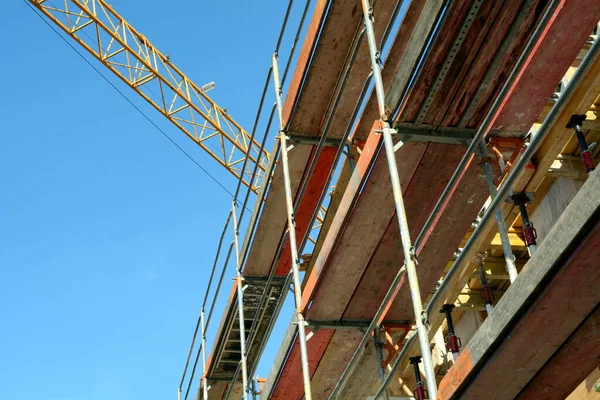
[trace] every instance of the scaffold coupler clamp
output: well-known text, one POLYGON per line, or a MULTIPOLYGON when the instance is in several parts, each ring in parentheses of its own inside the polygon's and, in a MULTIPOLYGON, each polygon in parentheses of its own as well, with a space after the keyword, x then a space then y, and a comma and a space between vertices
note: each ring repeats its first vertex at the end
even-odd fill
POLYGON ((283 129, 278 131, 278 134, 276 138, 279 139, 283 138, 287 141, 291 139, 290 138, 287 134, 286 130, 283 129))
MULTIPOLYGON (((398 130, 396 128, 392 127, 391 123, 388 122, 389 126, 389 131, 392 136, 398 134, 398 130)), ((374 132, 378 134, 383 134, 384 130, 385 129, 375 129, 374 132)), ((384 120, 385 120, 386 116, 384 116, 380 117, 384 120)))
POLYGON ((418 259, 416 254, 416 250, 414 246, 411 246, 409 252, 409 254, 412 260, 414 261, 415 265, 417 265, 419 264, 418 259))
POLYGON ((421 313, 421 321, 424 326, 429 330, 430 329, 430 325, 427 311, 426 310, 422 310, 421 313))
POLYGON ((582 125, 586 118, 585 114, 575 114, 570 117, 566 127, 574 129, 581 151, 580 156, 584 164, 587 173, 591 174, 595 168, 595 165, 591 151, 595 147, 595 143, 589 146, 586 141, 585 136, 582 129, 582 125))
POLYGON ((414 396, 416 400, 424 400, 429 399, 428 393, 424 387, 419 368, 419 364, 421 360, 421 356, 415 356, 409 358, 410 365, 413 365, 415 375, 416 383, 416 387, 414 391, 414 396))
POLYGON ((446 350, 455 354, 459 353, 460 349, 462 345, 460 338, 456 336, 453 323, 452 316, 452 312, 455 307, 455 304, 444 304, 439 312, 445 314, 448 328, 448 334, 446 338, 446 350))

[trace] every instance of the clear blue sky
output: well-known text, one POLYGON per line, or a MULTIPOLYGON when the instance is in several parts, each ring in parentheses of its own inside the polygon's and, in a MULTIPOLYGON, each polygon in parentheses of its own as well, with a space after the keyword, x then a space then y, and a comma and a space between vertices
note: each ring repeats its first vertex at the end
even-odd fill
MULTIPOLYGON (((0 273, 0 299, 2 306, 0 373, 0 400, 136 400, 174 399, 222 225, 230 207, 230 197, 200 171, 72 51, 21 0, 12 0, 3 5, 1 74, 2 78, 0 169, 0 273)), ((145 1, 113 0, 109 3, 198 84, 214 80, 218 87, 210 95, 243 125, 250 130, 287 1, 265 1, 203 2, 189 0, 145 1)), ((231 188, 236 184, 232 177, 127 88, 111 77, 125 93, 217 178, 231 188)), ((266 360, 258 371, 264 377, 270 368, 266 360)), ((268 360, 277 349, 277 342, 266 351, 268 360)), ((224 290, 229 293, 231 269, 224 290)))

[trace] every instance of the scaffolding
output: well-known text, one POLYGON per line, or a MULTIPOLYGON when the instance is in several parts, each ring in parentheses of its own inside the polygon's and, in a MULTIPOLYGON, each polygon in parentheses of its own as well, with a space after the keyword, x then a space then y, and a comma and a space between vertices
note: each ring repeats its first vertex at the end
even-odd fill
MULTIPOLYGON (((387 375, 383 368, 379 367, 381 385, 374 398, 388 397, 386 390, 400 364, 405 358, 414 342, 418 340, 421 351, 421 356, 410 358, 417 374, 416 398, 424 398, 426 392, 430 399, 436 399, 437 389, 429 341, 428 320, 435 306, 442 301, 447 283, 451 280, 483 228, 494 214, 500 236, 507 270, 511 283, 517 279, 517 270, 504 218, 498 206, 509 195, 513 195, 511 188, 516 178, 537 148, 549 126, 553 123, 552 117, 568 97, 568 87, 543 125, 514 166, 500 171, 507 174, 501 186, 497 187, 495 183, 490 158, 484 141, 499 114, 501 104, 512 92, 531 53, 541 38, 543 31, 559 2, 554 0, 549 6, 484 121, 477 130, 464 155, 420 232, 413 247, 408 229, 399 176, 394 154, 403 144, 402 140, 395 140, 393 136, 401 136, 390 124, 390 117, 386 112, 382 79, 380 53, 375 40, 373 10, 367 0, 361 0, 364 17, 364 29, 357 35, 345 70, 347 74, 350 69, 363 36, 367 38, 371 63, 371 73, 365 83, 361 95, 361 103, 372 78, 379 106, 380 128, 378 132, 383 138, 383 146, 387 159, 405 260, 373 318, 364 331, 364 335, 344 372, 330 394, 329 399, 336 399, 344 388, 364 350, 367 342, 374 336, 379 362, 383 361, 379 334, 385 314, 396 294, 402 277, 407 273, 414 311, 414 334, 408 338, 387 375), (492 203, 485 208, 474 231, 424 310, 420 294, 416 269, 416 256, 424 239, 429 233, 441 209, 460 181, 463 171, 476 154, 480 157, 492 203), (422 360, 425 374, 425 385, 421 380, 418 365, 422 360)), ((292 254, 292 272, 283 284, 283 289, 292 283, 295 302, 295 316, 292 322, 297 328, 304 386, 304 398, 312 398, 306 343, 307 339, 306 328, 308 322, 304 321, 300 276, 299 249, 303 249, 308 240, 308 233, 303 236, 299 247, 296 238, 295 213, 307 187, 307 178, 301 185, 295 198, 292 194, 288 161, 288 150, 292 149, 283 111, 283 91, 279 76, 278 55, 275 51, 267 80, 272 74, 276 101, 273 109, 277 111, 279 125, 274 154, 280 153, 279 164, 282 169, 287 217, 287 228, 286 235, 292 254)), ((237 242, 236 205, 234 201, 232 213, 234 225, 237 266, 236 273, 237 293, 240 331, 244 332, 242 263, 237 242)), ((226 399, 230 396, 241 366, 243 381, 243 397, 247 398, 248 393, 256 394, 254 390, 250 390, 247 375, 245 334, 240 339, 241 360, 233 376, 226 399)), ((348 146, 348 140, 358 112, 358 106, 348 125, 345 136, 338 144, 334 166, 338 163, 348 146)), ((306 175, 311 176, 315 167, 315 160, 327 141, 327 133, 331 123, 333 112, 330 112, 324 131, 316 145, 316 153, 306 175)), ((449 327, 452 327, 451 313, 452 305, 444 304, 443 310, 447 315, 449 327)), ((335 111, 344 86, 338 88, 333 107, 335 111)), ((203 374, 201 385, 206 399, 207 390, 206 379, 203 374)), ((331 183, 334 171, 333 167, 328 175, 326 187, 331 183)), ((319 210, 318 206, 312 216, 310 226, 314 224, 319 210)), ((272 284, 273 272, 272 267, 265 288, 272 284)), ((323 203, 326 192, 322 191, 318 204, 323 203)), ((493 312, 493 304, 486 304, 489 313, 493 312)), ((255 338, 251 329, 249 333, 250 343, 255 338)), ((536 247, 528 247, 532 255, 536 247)), ((284 80, 288 71, 289 61, 284 74, 284 80)), ((204 313, 202 309, 201 316, 203 327, 204 313)), ((278 256, 284 248, 280 244, 278 256)), ((458 346, 453 351, 458 357, 458 346)), ((259 307, 265 306, 261 298, 259 307)), ((248 247, 245 241, 244 254, 248 247)), ((256 319, 250 326, 255 327, 256 319)), ((272 109, 269 125, 273 117, 272 109)), ((268 173, 272 177, 272 167, 268 173)), ((451 336, 456 336, 451 328, 451 336)))
MULTIPOLYGON (((536 249, 534 233, 525 230, 533 227, 527 216, 525 194, 512 192, 513 184, 538 148, 564 104, 569 100, 572 87, 577 85, 599 50, 596 42, 575 75, 513 166, 500 165, 500 171, 504 178, 499 186, 495 183, 492 162, 485 141, 500 113, 501 105, 512 93, 535 48, 543 38, 545 28, 550 22, 560 2, 555 0, 550 3, 484 120, 475 133, 459 163, 413 244, 410 237, 395 154, 407 139, 391 125, 392 117, 385 108, 385 96, 381 72, 382 61, 375 37, 373 9, 367 0, 361 0, 365 28, 356 34, 344 74, 349 72, 363 36, 367 38, 371 67, 371 72, 364 84, 360 98, 362 103, 372 79, 378 104, 381 145, 387 159, 404 257, 404 263, 397 273, 372 319, 360 328, 364 333, 351 359, 329 395, 330 400, 338 398, 349 380, 369 341, 374 340, 381 384, 373 398, 388 398, 387 388, 414 345, 419 342, 420 355, 410 357, 410 363, 414 368, 417 385, 414 394, 417 399, 437 399, 437 387, 431 352, 429 319, 432 313, 440 311, 445 314, 449 332, 447 346, 457 360, 461 344, 454 330, 452 319, 453 304, 448 302, 447 286, 472 252, 477 239, 494 216, 501 242, 505 265, 510 282, 514 283, 518 275, 515 256, 512 250, 504 217, 499 205, 510 197, 519 208, 522 215, 529 254, 533 255, 536 249), (480 158, 491 200, 476 222, 475 229, 439 285, 424 309, 417 277, 417 257, 441 210, 459 183, 464 171, 476 155, 480 158), (382 323, 406 273, 407 274, 414 315, 413 334, 409 336, 387 373, 382 366, 383 357, 380 333, 382 323), (425 375, 425 383, 421 377, 421 361, 425 375)), ((295 310, 292 323, 297 331, 305 399, 312 398, 307 342, 309 336, 306 331, 309 322, 305 321, 300 274, 300 253, 308 243, 310 228, 297 244, 295 216, 310 179, 302 180, 295 197, 291 188, 288 153, 300 139, 291 140, 283 108, 283 84, 279 77, 278 51, 273 54, 267 80, 272 79, 276 100, 269 119, 269 128, 276 110, 279 124, 273 154, 280 154, 277 162, 283 170, 284 197, 287 213, 287 228, 278 248, 276 260, 281 256, 285 241, 289 241, 292 263, 290 274, 277 285, 281 289, 276 303, 268 313, 269 327, 266 338, 279 311, 288 287, 293 287, 295 310)), ((247 379, 255 373, 247 367, 247 353, 257 337, 258 328, 264 321, 257 311, 269 306, 265 302, 268 290, 275 284, 274 261, 263 287, 256 295, 260 298, 249 330, 244 324, 245 292, 252 283, 244 284, 243 265, 256 224, 256 216, 264 199, 264 190, 253 213, 241 253, 238 247, 238 235, 237 208, 235 199, 226 226, 233 220, 234 240, 230 248, 235 248, 240 357, 234 374, 227 378, 231 382, 225 398, 230 398, 241 368, 242 376, 242 396, 246 399, 248 395, 256 396, 255 382, 247 379)), ((328 173, 325 188, 321 193, 309 225, 313 227, 326 196, 326 190, 333 178, 335 169, 344 154, 349 157, 351 132, 359 112, 357 105, 344 136, 337 144, 334 166, 328 173)), ((327 142, 327 134, 347 79, 343 75, 322 135, 316 143, 315 154, 307 169, 309 179, 314 171, 317 157, 327 142)), ((202 344, 203 373, 200 384, 204 400, 208 398, 208 386, 206 374, 204 304, 200 316, 202 344)), ((483 266, 485 255, 477 255, 483 292, 487 292, 487 282, 483 266)), ((493 294, 484 298, 488 314, 493 313, 493 294)), ((343 329, 348 327, 340 325, 323 325, 330 329, 343 329)), ((274 166, 272 161, 267 171, 272 180, 274 166)), ((283 76, 284 82, 290 64, 289 60, 283 76)), ((593 166, 583 153, 584 162, 593 166)), ((505 163, 500 153, 500 164, 505 163)), ((582 144, 582 153, 588 148, 582 144)), ((246 208, 247 197, 241 211, 246 208)))
MULTIPOLYGON (((318 41, 332 6, 330 0, 314 6, 322 11, 316 25, 304 26, 313 2, 305 0, 282 76, 279 67, 279 57, 292 12, 294 0, 289 0, 268 71, 251 133, 245 130, 189 79, 103 0, 72 0, 57 8, 44 0, 28 0, 37 10, 60 28, 161 113, 238 179, 229 214, 224 224, 177 393, 178 400, 189 400, 199 363, 202 370, 195 398, 210 399, 212 385, 223 384, 217 398, 255 398, 262 393, 264 381, 255 376, 258 363, 289 291, 294 294, 294 313, 288 333, 292 345, 298 343, 304 399, 312 400, 311 371, 307 341, 320 329, 359 329, 362 333, 355 350, 328 396, 330 400, 341 398, 369 344, 374 346, 380 383, 374 398, 390 399, 388 388, 403 363, 411 366, 415 380, 414 397, 418 400, 439 397, 431 343, 433 335, 446 329, 446 349, 455 362, 460 358, 462 344, 456 332, 453 314, 456 306, 451 287, 463 269, 473 261, 488 317, 495 313, 495 298, 486 274, 487 254, 477 250, 478 241, 489 229, 494 217, 502 254, 501 262, 511 286, 520 283, 517 259, 502 204, 506 202, 514 206, 522 222, 522 235, 529 258, 537 254, 537 235, 528 210, 534 194, 514 187, 519 177, 554 127, 563 122, 565 109, 600 57, 597 25, 587 44, 592 45, 570 80, 562 79, 553 105, 537 130, 517 139, 509 163, 490 139, 504 106, 514 94, 538 48, 549 35, 549 30, 566 1, 551 0, 542 8, 534 1, 519 2, 516 19, 520 24, 532 9, 538 8, 533 28, 511 69, 476 128, 451 128, 444 126, 424 127, 426 116, 484 2, 475 0, 464 7, 464 19, 451 39, 440 68, 424 94, 412 124, 399 123, 402 112, 441 31, 453 2, 436 0, 425 5, 435 11, 422 47, 414 59, 414 68, 405 74, 405 84, 392 111, 387 108, 383 74, 384 50, 399 16, 411 3, 400 1, 388 6, 388 25, 375 25, 375 1, 360 0, 361 22, 352 36, 317 133, 293 131, 290 120, 298 108, 297 94, 304 89, 315 52, 314 42, 304 54, 306 67, 297 77, 298 92, 284 95, 287 75, 295 58, 299 38, 306 29, 318 41), (301 260, 324 228, 330 188, 345 165, 354 171, 356 152, 362 150, 353 137, 371 94, 377 109, 373 159, 386 159, 394 206, 393 224, 397 224, 403 260, 373 315, 360 321, 306 319, 313 298, 304 296, 301 260), (470 165, 477 161, 483 172, 488 198, 465 241, 424 305, 417 270, 419 256, 470 165), (410 232, 396 153, 410 141, 464 145, 466 149, 433 206, 414 241, 410 232), (269 218, 264 209, 268 198, 285 210, 285 226, 263 276, 253 276, 245 271, 261 218, 269 218), (335 118, 362 47, 367 54, 370 72, 363 77, 357 99, 343 127, 335 118), (207 335, 218 304, 231 259, 234 263, 233 286, 217 336, 212 343, 212 353, 207 358, 207 335), (387 314, 407 278, 413 319, 406 321, 386 321, 387 314), (382 333, 388 324, 406 327, 401 348, 392 350, 384 360, 382 333), (303 144, 311 150, 301 177, 294 183, 289 158, 303 144), (317 171, 320 157, 332 148, 336 149, 326 171, 318 171, 322 180, 316 194, 310 184, 317 171), (302 228, 296 219, 307 196, 316 205, 303 214, 302 228), (287 246, 291 265, 288 271, 277 271, 287 246), (270 110, 264 105, 273 86, 274 103, 270 110), (261 119, 265 126, 261 141, 257 140, 261 119), (270 154, 265 148, 270 137, 274 142, 270 154), (496 180, 494 158, 498 165, 500 181, 496 180), (160 100, 152 90, 153 84, 162 94, 160 100), (272 129, 273 119, 277 118, 277 129, 272 129), (265 125, 262 113, 268 113, 265 125), (239 233, 245 229, 243 242, 239 233), (284 190, 271 190, 282 185, 284 190), (336 137, 329 137, 336 128, 336 137)), ((565 127, 572 130, 586 178, 595 172, 594 144, 589 144, 583 128, 587 114, 572 114, 565 127)), ((518 24, 509 24, 505 37, 514 37, 518 24)), ((369 164, 364 172, 365 180, 371 172, 369 164)), ((505 40, 498 48, 507 52, 505 40)), ((472 118, 474 109, 463 110, 472 118)), ((486 71, 482 79, 492 80, 486 71)))

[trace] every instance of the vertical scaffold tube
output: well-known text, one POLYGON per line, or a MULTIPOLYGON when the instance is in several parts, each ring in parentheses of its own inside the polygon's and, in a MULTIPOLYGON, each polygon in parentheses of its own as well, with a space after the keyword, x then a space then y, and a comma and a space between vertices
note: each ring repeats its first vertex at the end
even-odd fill
POLYGON ((278 56, 276 52, 272 58, 274 85, 278 115, 279 123, 279 132, 281 163, 283 170, 284 185, 288 224, 288 236, 290 244, 294 290, 296 314, 296 319, 301 356, 301 360, 304 388, 304 400, 312 400, 310 376, 308 365, 308 355, 306 343, 306 334, 305 330, 306 326, 302 312, 302 300, 298 252, 295 227, 294 210, 289 171, 287 141, 283 119, 282 92, 280 81, 278 66, 278 56))
MULTIPOLYGON (((232 205, 232 217, 234 233, 234 240, 236 260, 236 272, 237 294, 240 341, 240 346, 242 370, 243 396, 243 400, 248 400, 248 377, 247 372, 246 349, 245 324, 243 304, 243 281, 241 271, 239 248, 239 232, 237 222, 237 217, 236 202, 234 198, 232 205)), ((233 385, 236 382, 232 382, 233 385)))
MULTIPOLYGON (((501 241, 504 256, 506 265, 506 269, 509 275, 510 282, 513 283, 517 277, 518 273, 516 266, 515 259, 516 259, 512 250, 508 233, 508 229, 505 222, 502 211, 499 207, 495 212, 495 217, 498 230, 501 241)), ((484 170, 491 199, 494 200, 497 195, 497 188, 493 179, 493 173, 489 159, 489 154, 486 145, 482 142, 480 145, 480 151, 482 158, 482 166, 484 170)))
MULTIPOLYGON (((383 359, 382 344, 380 332, 380 326, 377 326, 373 333, 378 364, 378 368, 380 377, 382 384, 385 380, 385 370, 383 364, 383 359)), ((386 389, 383 394, 385 400, 389 400, 389 396, 386 389)))
POLYGON ((429 395, 432 400, 437 398, 437 387, 427 331, 424 321, 423 307, 416 270, 415 259, 410 236, 395 155, 392 133, 385 110, 385 95, 379 62, 379 52, 377 48, 374 28, 372 10, 367 0, 361 0, 370 54, 372 71, 375 83, 375 87, 383 133, 384 144, 392 186, 397 218, 399 225, 405 265, 416 323, 416 329, 420 345, 429 395))
POLYGON ((201 335, 202 357, 203 372, 202 376, 203 400, 208 400, 208 391, 206 375, 206 346, 205 323, 205 311, 202 307, 201 314, 201 335))

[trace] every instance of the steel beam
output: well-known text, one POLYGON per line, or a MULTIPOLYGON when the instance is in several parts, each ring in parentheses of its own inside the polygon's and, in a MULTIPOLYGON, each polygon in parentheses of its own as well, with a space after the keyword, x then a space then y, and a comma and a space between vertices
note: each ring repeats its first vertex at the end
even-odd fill
MULTIPOLYGON (((317 329, 357 329, 365 332, 369 327, 372 320, 313 320, 308 319, 306 322, 308 326, 317 329)), ((386 320, 378 324, 383 327, 387 325, 392 326, 402 326, 410 329, 413 324, 413 321, 403 320, 386 320)))

